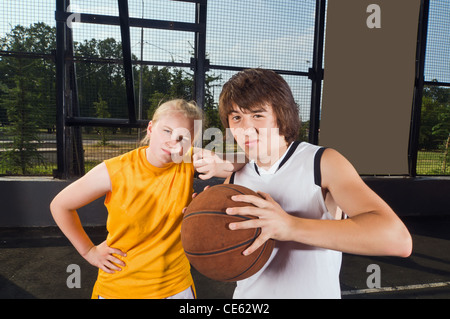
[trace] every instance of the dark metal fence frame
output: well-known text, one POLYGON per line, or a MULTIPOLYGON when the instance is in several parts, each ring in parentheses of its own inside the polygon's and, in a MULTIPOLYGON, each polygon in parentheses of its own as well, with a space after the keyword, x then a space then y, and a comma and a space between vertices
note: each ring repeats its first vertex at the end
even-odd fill
MULTIPOLYGON (((56 52, 52 54, 42 54, 18 52, 0 52, 1 56, 53 59, 56 64, 56 96, 57 116, 56 121, 57 143, 57 168, 54 172, 55 177, 63 179, 84 174, 84 163, 81 132, 82 126, 138 128, 145 128, 149 121, 139 120, 136 116, 136 103, 132 69, 133 65, 148 65, 190 68, 194 74, 194 99, 200 105, 204 105, 206 71, 213 70, 239 71, 245 68, 222 65, 212 65, 206 57, 206 40, 207 0, 175 0, 177 1, 195 3, 195 23, 189 23, 133 18, 128 16, 128 0, 118 0, 119 16, 111 16, 79 13, 80 23, 112 25, 120 26, 122 41, 122 49, 123 59, 112 59, 81 57, 74 57, 73 50, 72 30, 67 26, 67 19, 74 13, 66 11, 70 4, 70 0, 56 0, 55 18, 56 22, 56 52), (86 117, 81 117, 78 103, 75 62, 89 62, 123 64, 125 77, 128 118, 111 118, 105 119, 86 117), (136 27, 191 32, 195 32, 194 56, 189 63, 132 60, 130 41, 130 27, 136 27)), ((430 0, 421 0, 416 53, 416 69, 411 118, 408 158, 409 176, 416 177, 422 98, 424 86, 437 86, 450 87, 450 83, 424 80, 424 73, 430 0)), ((323 66, 326 0, 316 0, 314 41, 312 66, 305 72, 286 70, 273 70, 279 74, 306 77, 311 81, 311 93, 309 143, 318 144, 320 117, 322 84, 324 72, 323 66)))
MULTIPOLYGON (((132 68, 133 64, 162 65, 166 66, 189 67, 194 71, 194 98, 199 105, 203 105, 205 90, 205 74, 207 70, 206 49, 206 14, 207 0, 176 0, 178 1, 196 3, 195 23, 186 23, 146 19, 130 18, 128 12, 128 0, 118 0, 119 12, 120 17, 79 13, 80 23, 119 25, 121 31, 123 60, 100 59, 104 63, 123 63, 126 88, 128 119, 107 119, 80 117, 76 99, 77 93, 73 51, 72 31, 67 25, 67 20, 73 13, 65 11, 70 4, 70 0, 56 0, 56 10, 55 14, 57 41, 56 59, 57 103, 57 169, 54 173, 55 177, 65 179, 73 175, 79 176, 84 174, 84 161, 82 150, 81 137, 79 129, 82 126, 96 126, 138 128, 144 128, 148 122, 136 118, 134 85, 132 68), (149 61, 132 61, 130 34, 130 27, 134 27, 195 32, 194 58, 192 58, 189 64, 172 62, 164 63, 157 63, 149 61)), ((83 61, 95 60, 87 58, 83 61)))
POLYGON ((426 50, 428 30, 428 23, 430 4, 430 0, 421 0, 419 18, 418 35, 416 53, 416 65, 415 82, 413 99, 411 116, 410 133, 408 152, 408 160, 409 176, 413 177, 417 176, 417 162, 419 146, 419 138, 421 118, 421 111, 424 86, 435 86, 450 87, 450 83, 433 81, 425 81, 425 77, 424 73, 425 67, 426 50))
MULTIPOLYGON (((119 17, 79 13, 79 19, 81 23, 120 25, 122 41, 123 60, 99 59, 82 58, 86 61, 96 61, 102 63, 123 63, 124 68, 128 108, 128 119, 103 119, 78 116, 79 112, 76 98, 77 94, 74 63, 78 59, 73 56, 72 30, 67 26, 67 19, 74 13, 65 11, 70 4, 70 0, 56 0, 56 10, 55 14, 57 35, 56 65, 57 99, 57 169, 54 173, 55 177, 65 179, 73 175, 81 176, 84 172, 84 168, 80 133, 78 128, 82 126, 95 126, 141 128, 146 126, 148 122, 136 119, 135 104, 132 69, 132 64, 139 64, 184 67, 190 67, 194 72, 194 99, 198 105, 203 105, 205 93, 205 80, 206 72, 212 69, 239 71, 245 68, 217 65, 211 65, 206 57, 206 34, 207 0, 177 0, 196 4, 195 23, 185 23, 133 18, 128 17, 128 0, 118 0, 119 12, 119 17), (130 34, 130 27, 150 28, 191 32, 195 32, 194 56, 189 63, 138 61, 132 61, 131 57, 130 34), (72 158, 72 167, 69 166, 72 158)), ((325 27, 326 0, 317 0, 316 5, 314 45, 312 67, 306 72, 298 72, 287 70, 273 70, 280 74, 302 76, 307 77, 312 81, 309 141, 314 144, 318 143, 322 81, 323 77, 323 47, 325 27)))

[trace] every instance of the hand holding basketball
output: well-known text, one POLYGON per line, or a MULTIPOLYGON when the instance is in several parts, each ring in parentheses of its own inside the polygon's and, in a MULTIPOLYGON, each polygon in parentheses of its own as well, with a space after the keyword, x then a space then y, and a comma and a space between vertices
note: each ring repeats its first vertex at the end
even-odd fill
POLYGON ((233 201, 253 204, 254 206, 237 207, 227 208, 226 213, 230 215, 251 215, 259 218, 240 222, 230 223, 229 227, 233 230, 257 228, 261 228, 261 233, 255 240, 252 245, 243 252, 244 255, 248 255, 252 253, 256 250, 268 240, 273 239, 283 241, 292 240, 291 229, 293 229, 293 225, 298 219, 285 212, 281 207, 268 193, 258 192, 261 197, 250 195, 236 195, 232 197, 233 201))
POLYGON ((258 197, 259 195, 248 188, 238 185, 221 184, 210 187, 194 198, 186 210, 181 227, 181 241, 187 257, 193 267, 209 278, 222 281, 237 281, 250 277, 262 268, 270 257, 275 244, 273 240, 267 240, 252 256, 246 256, 241 253, 260 235, 261 229, 249 229, 238 231, 230 231, 229 224, 238 221, 255 219, 255 216, 228 215, 225 210, 230 207, 253 205, 244 202, 240 203, 231 201, 232 196, 238 194, 244 194, 258 197))

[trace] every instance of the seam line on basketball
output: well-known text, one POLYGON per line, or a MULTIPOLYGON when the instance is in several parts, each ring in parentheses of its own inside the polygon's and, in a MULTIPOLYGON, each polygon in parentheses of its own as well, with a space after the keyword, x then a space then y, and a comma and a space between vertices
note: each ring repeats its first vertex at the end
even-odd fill
POLYGON ((235 276, 228 279, 226 280, 228 281, 232 281, 234 279, 239 277, 244 274, 252 268, 260 258, 264 252, 267 246, 267 240, 264 244, 263 248, 260 252, 258 256, 250 266, 239 274, 235 276))
POLYGON ((221 187, 222 187, 234 190, 235 191, 240 193, 241 194, 245 195, 244 193, 240 191, 235 188, 228 186, 229 184, 226 185, 222 184, 218 186, 221 187))
POLYGON ((209 252, 199 253, 190 252, 185 250, 185 253, 194 256, 202 256, 219 254, 225 252, 247 245, 253 242, 259 235, 259 230, 252 239, 251 237, 251 239, 234 246, 220 250, 216 251, 209 252))
POLYGON ((224 212, 210 211, 203 211, 199 212, 196 212, 190 213, 184 216, 183 219, 185 219, 189 217, 201 214, 212 214, 230 216, 230 217, 232 216, 248 220, 252 219, 252 218, 240 215, 228 215, 228 214, 224 212))

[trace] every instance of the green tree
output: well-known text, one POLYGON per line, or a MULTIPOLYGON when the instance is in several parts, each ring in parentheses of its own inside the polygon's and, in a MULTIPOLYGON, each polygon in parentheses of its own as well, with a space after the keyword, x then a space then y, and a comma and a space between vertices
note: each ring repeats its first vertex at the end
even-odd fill
POLYGON ((223 132, 225 131, 221 122, 218 109, 218 104, 214 100, 214 90, 217 86, 214 82, 222 80, 222 75, 208 74, 207 72, 205 80, 205 100, 203 108, 205 115, 205 127, 212 127, 221 129, 223 132))
MULTIPOLYGON (((48 59, 42 59, 34 59, 33 63, 26 69, 26 76, 33 81, 33 86, 30 87, 33 96, 33 105, 41 111, 35 114, 39 128, 44 128, 50 131, 54 128, 56 112, 55 103, 55 84, 56 70, 54 62, 48 59)), ((35 23, 28 27, 24 27, 19 25, 15 27, 4 37, 0 39, 0 49, 6 51, 41 53, 50 54, 56 47, 56 29, 43 23, 35 23)), ((17 64, 14 60, 18 59, 14 57, 8 57, 0 60, 0 77, 9 88, 14 88, 17 83, 15 76, 17 64)), ((5 113, 5 110, 0 110, 0 114, 5 113)))
POLYGON ((181 98, 187 100, 193 100, 193 76, 182 69, 177 68, 172 71, 170 82, 171 84, 169 92, 170 96, 174 98, 181 98))
MULTIPOLYGON (((0 77, 3 83, 0 98, 0 114, 7 117, 1 121, 5 124, 4 130, 6 137, 6 151, 2 152, 1 159, 6 165, 9 172, 25 174, 29 172, 31 167, 37 162, 44 163, 43 158, 38 152, 39 140, 39 128, 51 129, 54 125, 55 117, 54 97, 55 93, 55 71, 54 64, 44 59, 29 59, 21 57, 5 57, 0 60, 0 77)), ((4 37, 0 39, 0 49, 6 51, 42 53, 50 53, 55 47, 55 29, 43 23, 36 23, 28 27, 17 25, 4 37)))
MULTIPOLYGON (((99 118, 109 118, 110 114, 108 110, 108 103, 99 96, 99 98, 98 102, 94 102, 93 104, 95 111, 96 116, 99 118)), ((101 137, 101 139, 98 145, 105 146, 108 144, 107 141, 107 128, 105 127, 101 127, 97 129, 101 137)))
MULTIPOLYGON (((43 58, 31 59, 11 57, 2 57, 0 61, 0 108, 1 124, 7 128, 1 129, 14 138, 9 152, 2 155, 2 161, 7 159, 24 173, 31 164, 31 157, 39 157, 37 146, 39 142, 38 133, 39 129, 47 129, 49 133, 53 131, 56 117, 55 93, 56 79, 56 68, 53 61, 43 58)), ((109 63, 104 61, 98 62, 76 62, 76 77, 78 92, 78 102, 80 109, 80 116, 104 118, 110 117, 127 118, 128 114, 123 64, 114 62, 109 63)), ((187 69, 151 66, 144 66, 142 86, 143 92, 143 114, 151 118, 155 108, 163 101, 174 98, 193 99, 193 75, 187 69)), ((27 27, 17 25, 4 37, 0 38, 0 49, 6 51, 44 53, 51 53, 56 47, 56 29, 43 23, 37 23, 27 27)), ((83 57, 122 60, 122 44, 111 37, 103 40, 92 39, 74 43, 74 57, 83 57)), ((207 126, 221 127, 214 95, 215 83, 221 76, 207 75, 206 82, 204 107, 207 126)), ((102 143, 106 143, 106 128, 99 130, 102 137, 102 143)), ((139 96, 139 77, 135 76, 136 96, 139 96)), ((134 75, 139 74, 140 67, 134 66, 134 75)), ((132 60, 138 60, 133 55, 132 60)))
POLYGON ((298 136, 300 141, 308 141, 310 121, 309 120, 301 123, 301 126, 299 132, 299 136, 298 136))
POLYGON ((148 119, 151 119, 156 108, 163 102, 172 98, 170 91, 172 85, 171 81, 172 75, 168 67, 163 67, 159 68, 155 66, 150 67, 152 68, 145 67, 143 73, 143 114, 146 114, 148 119))
POLYGON ((427 150, 435 150, 445 148, 446 143, 450 132, 450 89, 436 86, 429 86, 424 89, 421 112, 421 121, 419 141, 419 148, 427 150))
POLYGON ((154 113, 158 106, 167 99, 167 96, 163 93, 156 91, 151 96, 148 101, 149 103, 147 111, 147 117, 148 119, 152 119, 154 113))
POLYGON ((1 160, 11 173, 16 173, 27 174, 30 168, 37 162, 44 163, 43 158, 38 151, 38 146, 40 141, 38 133, 38 119, 41 111, 35 107, 34 102, 35 97, 31 88, 35 81, 29 79, 27 75, 27 70, 33 67, 35 61, 24 59, 14 59, 13 63, 15 71, 14 79, 15 87, 4 89, 6 94, 3 97, 1 104, 6 110, 9 124, 5 127, 4 131, 9 142, 7 145, 7 150, 2 153, 1 160))
MULTIPOLYGON (((126 96, 125 83, 123 73, 123 65, 114 63, 77 63, 76 66, 78 90, 78 98, 81 116, 90 117, 95 116, 95 109, 91 107, 97 100, 99 94, 108 103, 108 110, 112 117, 121 118, 127 118, 128 116, 126 105, 126 96)), ((80 43, 76 42, 74 45, 74 52, 75 56, 108 59, 122 59, 122 50, 121 43, 112 38, 107 38, 103 40, 89 39, 80 43)))

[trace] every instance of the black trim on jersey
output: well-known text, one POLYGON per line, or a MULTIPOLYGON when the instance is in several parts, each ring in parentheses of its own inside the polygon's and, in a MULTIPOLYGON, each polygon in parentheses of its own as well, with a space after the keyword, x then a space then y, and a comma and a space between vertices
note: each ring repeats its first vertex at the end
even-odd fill
POLYGON ((293 154, 298 146, 302 142, 298 141, 294 141, 292 146, 290 148, 288 152, 282 161, 279 165, 278 170, 282 167, 293 154))
POLYGON ((317 186, 321 187, 321 173, 320 164, 322 155, 326 148, 324 147, 323 147, 318 150, 317 151, 314 157, 314 181, 317 186))
POLYGON ((257 174, 260 175, 259 170, 255 162, 254 164, 254 168, 257 174))
MULTIPOLYGON (((278 170, 282 167, 293 154, 298 146, 302 142, 298 141, 294 141, 289 149, 289 151, 288 152, 280 163, 277 169, 278 170)), ((257 165, 254 162, 254 168, 257 174, 260 175, 257 165)))
MULTIPOLYGON (((326 148, 322 147, 323 148, 318 149, 314 157, 314 181, 317 186, 321 187, 321 176, 320 163, 322 155, 326 148)), ((285 157, 280 164, 278 168, 279 169, 282 167, 293 154, 296 149, 301 143, 300 141, 295 141, 292 146, 289 150, 285 157)), ((235 174, 237 172, 233 172, 231 176, 230 177, 229 184, 234 184, 235 174)), ((254 168, 258 175, 260 175, 257 166, 255 162, 254 164, 254 168)))
POLYGON ((234 184, 235 173, 237 172, 233 172, 231 176, 230 177, 229 184, 234 184))

